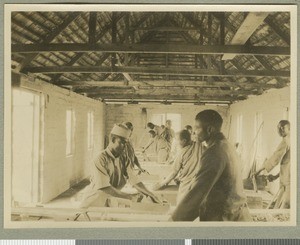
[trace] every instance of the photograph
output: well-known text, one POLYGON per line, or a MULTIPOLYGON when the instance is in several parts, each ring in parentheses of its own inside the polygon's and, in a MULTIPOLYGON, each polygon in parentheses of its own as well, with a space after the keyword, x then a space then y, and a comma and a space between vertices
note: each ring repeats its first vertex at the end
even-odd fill
POLYGON ((42 4, 5 4, 4 123, 4 228, 170 227, 235 226, 296 226, 297 172, 297 5, 166 5, 42 4))

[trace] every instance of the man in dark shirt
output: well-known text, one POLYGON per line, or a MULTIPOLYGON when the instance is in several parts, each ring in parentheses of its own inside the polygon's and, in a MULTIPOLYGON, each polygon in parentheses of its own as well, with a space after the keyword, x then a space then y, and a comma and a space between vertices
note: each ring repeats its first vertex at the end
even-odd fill
POLYGON ((207 148, 202 155, 199 164, 199 168, 186 194, 181 200, 172 215, 171 220, 176 221, 192 221, 199 217, 201 221, 252 221, 246 203, 246 199, 243 193, 243 189, 240 166, 241 162, 238 157, 234 148, 228 142, 222 133, 220 133, 223 120, 219 113, 213 110, 205 110, 196 115, 195 128, 195 132, 199 142, 206 142, 207 148))

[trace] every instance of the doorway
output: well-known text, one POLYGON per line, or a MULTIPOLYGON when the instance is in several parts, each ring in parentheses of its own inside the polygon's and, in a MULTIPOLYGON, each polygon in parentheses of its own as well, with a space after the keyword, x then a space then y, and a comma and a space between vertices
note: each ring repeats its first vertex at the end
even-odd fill
POLYGON ((12 89, 12 198, 13 204, 20 204, 37 203, 39 200, 40 185, 39 181, 40 173, 39 175, 40 163, 40 130, 41 98, 40 94, 17 88, 12 89))

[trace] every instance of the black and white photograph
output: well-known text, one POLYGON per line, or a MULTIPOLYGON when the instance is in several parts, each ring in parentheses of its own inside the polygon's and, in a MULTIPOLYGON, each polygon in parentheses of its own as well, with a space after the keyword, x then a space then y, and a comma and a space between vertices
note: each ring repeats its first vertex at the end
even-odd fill
POLYGON ((296 226, 297 123, 296 119, 297 89, 297 12, 295 6, 287 5, 154 5, 50 4, 5 4, 5 125, 4 197, 5 205, 4 225, 8 228, 132 227, 221 226, 296 226))

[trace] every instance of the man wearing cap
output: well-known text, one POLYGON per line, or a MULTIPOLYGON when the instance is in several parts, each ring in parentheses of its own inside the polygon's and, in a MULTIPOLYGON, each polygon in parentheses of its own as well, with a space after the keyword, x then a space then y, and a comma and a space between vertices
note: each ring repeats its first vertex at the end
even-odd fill
POLYGON ((90 185, 85 190, 79 206, 81 207, 96 206, 106 206, 107 197, 111 196, 136 201, 141 197, 141 194, 131 194, 120 191, 124 187, 128 180, 130 184, 140 192, 151 198, 155 202, 160 202, 160 200, 152 193, 148 190, 135 174, 131 165, 126 166, 127 161, 122 153, 125 147, 125 145, 130 135, 130 130, 120 123, 119 125, 114 125, 110 135, 110 142, 106 149, 99 154, 94 161, 90 185))

